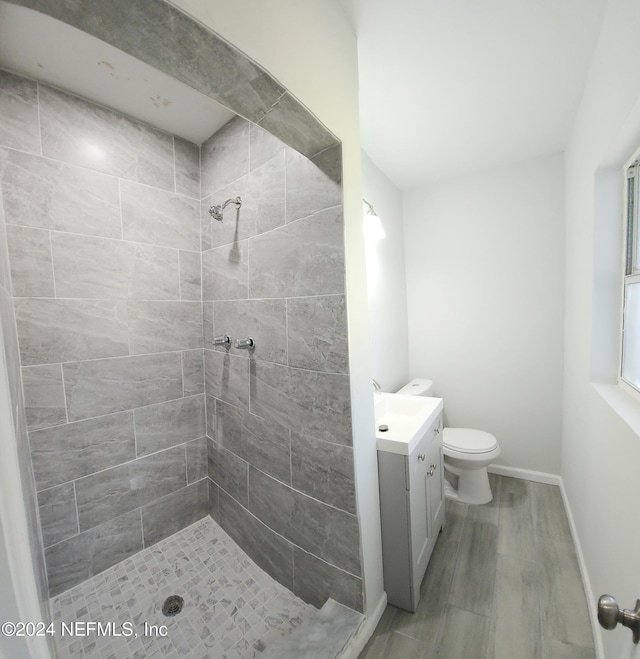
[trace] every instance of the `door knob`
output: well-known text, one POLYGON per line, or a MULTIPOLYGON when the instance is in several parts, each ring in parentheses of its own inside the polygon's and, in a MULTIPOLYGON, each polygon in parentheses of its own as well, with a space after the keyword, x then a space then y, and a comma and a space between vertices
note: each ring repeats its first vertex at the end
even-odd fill
POLYGON ((636 605, 634 610, 625 609, 621 610, 615 598, 609 595, 603 595, 598 599, 597 615, 600 625, 605 629, 612 630, 620 623, 631 630, 633 635, 633 641, 636 645, 640 640, 640 600, 636 600, 636 605))

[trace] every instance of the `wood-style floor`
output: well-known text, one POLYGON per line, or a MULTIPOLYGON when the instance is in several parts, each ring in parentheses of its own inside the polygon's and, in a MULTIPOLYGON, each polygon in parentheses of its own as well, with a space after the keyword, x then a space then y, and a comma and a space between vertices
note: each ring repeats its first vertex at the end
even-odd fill
POLYGON ((388 605, 371 639, 361 654, 361 659, 594 659, 595 651, 586 600, 568 523, 558 487, 490 474, 494 499, 489 505, 473 506, 447 500, 446 525, 439 538, 421 588, 419 609, 413 614, 388 605))

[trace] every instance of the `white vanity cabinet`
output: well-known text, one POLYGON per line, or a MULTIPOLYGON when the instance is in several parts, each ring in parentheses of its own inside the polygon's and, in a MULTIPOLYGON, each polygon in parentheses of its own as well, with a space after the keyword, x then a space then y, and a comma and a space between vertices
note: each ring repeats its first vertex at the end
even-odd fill
POLYGON ((378 449, 379 479, 381 514, 384 584, 389 603, 409 611, 415 611, 418 605, 421 584, 439 532, 444 524, 444 484, 442 454, 442 413, 439 414, 407 455, 378 449))

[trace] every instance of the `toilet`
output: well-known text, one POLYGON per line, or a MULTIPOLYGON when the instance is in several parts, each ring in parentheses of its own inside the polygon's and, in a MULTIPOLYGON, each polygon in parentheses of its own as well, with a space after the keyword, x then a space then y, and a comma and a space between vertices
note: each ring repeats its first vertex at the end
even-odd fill
MULTIPOLYGON (((500 455, 500 447, 495 437, 489 433, 481 430, 462 428, 443 428, 443 449, 446 484, 445 489, 445 496, 465 503, 482 504, 489 503, 493 499, 486 467, 500 455)), ((395 393, 405 395, 432 396, 433 384, 431 380, 416 377, 395 393)))

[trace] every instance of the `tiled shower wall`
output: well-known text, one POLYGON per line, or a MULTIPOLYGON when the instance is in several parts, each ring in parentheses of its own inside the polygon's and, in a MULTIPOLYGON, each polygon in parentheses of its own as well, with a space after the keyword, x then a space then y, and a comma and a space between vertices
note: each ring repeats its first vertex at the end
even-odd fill
POLYGON ((210 512, 259 565, 305 600, 320 606, 329 596, 362 611, 363 603, 354 485, 344 286, 344 242, 340 187, 306 159, 257 126, 235 118, 200 148, 41 84, 0 71, 0 115, 7 130, 0 131, 0 182, 5 198, 8 238, 29 433, 51 593, 62 591, 210 512), (226 333, 235 338, 251 334, 257 343, 254 352, 213 348, 212 336, 226 333), (243 208, 226 207, 224 224, 209 220, 208 206, 241 195, 243 208))
POLYGON ((0 171, 31 456, 37 489, 50 593, 60 592, 207 514, 206 454, 200 266, 199 148, 52 88, 0 71, 0 171))
POLYGON ((311 162, 258 127, 237 117, 202 145, 204 349, 212 515, 255 561, 300 597, 320 607, 329 596, 357 610, 363 609, 358 525, 356 516, 349 385, 344 267, 344 236, 341 188, 311 162), (234 338, 253 337, 256 347, 251 351, 213 346, 212 337, 227 334, 234 338), (208 206, 239 196, 244 200, 240 210, 228 205, 223 222, 205 221, 208 206))

